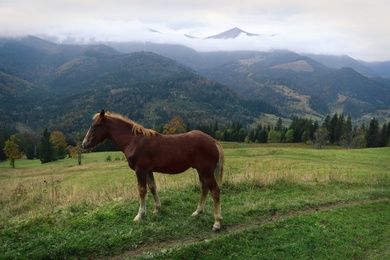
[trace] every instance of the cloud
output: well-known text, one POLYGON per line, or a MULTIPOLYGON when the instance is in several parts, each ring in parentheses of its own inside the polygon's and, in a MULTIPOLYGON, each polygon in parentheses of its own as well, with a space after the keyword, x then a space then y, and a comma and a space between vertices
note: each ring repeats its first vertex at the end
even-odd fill
POLYGON ((369 61, 378 60, 390 60, 390 34, 388 29, 390 2, 386 0, 367 1, 359 0, 332 0, 326 1, 298 0, 294 1, 280 0, 236 0, 230 1, 214 0, 183 1, 175 0, 158 1, 146 0, 114 0, 109 2, 101 0, 59 0, 55 1, 37 0, 32 2, 27 0, 2 0, 0 4, 0 36, 49 35, 63 41, 69 38, 78 39, 82 42, 106 40, 117 41, 152 41, 172 43, 186 43, 197 49, 202 50, 219 48, 224 49, 236 48, 243 49, 289 49, 295 51, 308 51, 317 53, 344 54, 369 61), (255 39, 243 39, 221 42, 189 41, 183 34, 190 34, 201 38, 216 34, 234 27, 238 27, 246 31, 263 35, 255 39), (151 34, 144 28, 154 28, 163 34, 151 34), (271 37, 272 33, 278 36, 271 37))

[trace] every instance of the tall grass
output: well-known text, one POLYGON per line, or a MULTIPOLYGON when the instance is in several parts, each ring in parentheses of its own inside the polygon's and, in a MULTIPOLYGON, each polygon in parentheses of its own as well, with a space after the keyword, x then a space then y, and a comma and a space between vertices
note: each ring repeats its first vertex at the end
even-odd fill
MULTIPOLYGON (((37 160, 18 160, 16 169, 11 169, 6 162, 0 163, 0 191, 1 219, 19 218, 43 214, 48 214, 71 207, 76 204, 86 203, 97 206, 114 201, 136 202, 138 198, 134 172, 128 168, 127 164, 120 152, 83 154, 83 165, 78 166, 76 160, 68 159, 43 165, 37 160), (105 161, 108 156, 116 159, 111 161, 105 161)), ((387 158, 388 149, 342 150, 315 150, 304 147, 299 147, 258 145, 230 144, 225 144, 226 157, 224 187, 245 183, 250 187, 272 185, 280 181, 311 184, 337 182, 377 184, 390 182, 389 173, 390 164, 387 158)), ((166 175, 155 173, 158 190, 182 189, 190 187, 199 188, 197 173, 193 168, 183 174, 177 175, 166 175)))
MULTIPOLYGON (((118 152, 111 153, 84 154, 85 162, 79 167, 73 159, 66 159, 62 161, 42 165, 38 160, 18 160, 19 168, 9 169, 6 162, 0 163, 0 195, 1 215, 0 219, 23 218, 52 213, 59 210, 65 210, 73 205, 86 203, 91 205, 100 206, 113 201, 123 201, 130 203, 138 201, 137 184, 134 172, 129 168, 124 160, 105 161, 106 155, 110 154, 117 158, 122 155, 118 152)), ((198 187, 198 178, 195 170, 189 170, 185 174, 176 176, 156 174, 156 183, 159 190, 179 189, 190 186, 198 187)))
MULTIPOLYGON (((210 195, 206 204, 205 213, 197 218, 189 217, 196 207, 200 194, 198 177, 194 168, 180 175, 165 175, 156 173, 155 177, 163 206, 159 215, 154 216, 151 212, 152 200, 150 195, 147 199, 148 211, 145 222, 135 223, 132 220, 137 211, 138 205, 137 184, 134 172, 128 168, 127 164, 120 152, 84 153, 81 167, 76 160, 68 159, 42 165, 38 160, 17 160, 16 169, 10 168, 7 162, 0 163, 0 240, 4 241, 0 246, 0 253, 10 257, 24 254, 33 258, 93 257, 116 254, 124 250, 134 250, 149 244, 173 241, 177 243, 183 241, 204 240, 216 235, 210 235, 213 208, 210 195), (111 161, 106 160, 110 155, 111 161)), ((237 144, 225 143, 225 179, 222 187, 223 235, 225 231, 248 227, 265 219, 270 219, 277 215, 333 203, 389 197, 390 177, 389 148, 356 150, 315 150, 307 146, 237 144)))
POLYGON ((295 183, 327 183, 331 181, 336 181, 354 183, 365 183, 370 184, 390 181, 388 168, 389 164, 386 158, 386 154, 390 150, 387 148, 382 149, 352 150, 316 150, 304 148, 293 148, 287 147, 279 148, 253 145, 240 148, 232 148, 227 151, 229 157, 233 160, 226 165, 227 176, 226 181, 229 183, 238 183, 244 181, 254 184, 266 186, 282 180, 295 183))

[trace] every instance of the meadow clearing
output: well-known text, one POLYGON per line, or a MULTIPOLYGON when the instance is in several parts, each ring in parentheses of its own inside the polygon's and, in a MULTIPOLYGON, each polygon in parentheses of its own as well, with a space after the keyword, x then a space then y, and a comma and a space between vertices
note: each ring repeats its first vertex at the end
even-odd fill
POLYGON ((208 197, 205 213, 197 217, 191 217, 191 213, 196 209, 200 194, 200 187, 196 171, 192 169, 180 175, 165 175, 156 173, 155 177, 162 204, 162 211, 154 216, 152 196, 148 193, 146 219, 140 222, 132 222, 138 210, 137 184, 134 172, 130 170, 121 152, 83 153, 82 166, 77 165, 77 160, 70 158, 42 165, 39 160, 16 160, 16 169, 11 169, 8 162, 0 162, 0 259, 65 258, 109 258, 124 259, 129 258, 214 259, 222 256, 227 259, 256 259, 307 258, 380 259, 389 258, 390 230, 390 148, 347 150, 332 148, 317 150, 308 145, 223 143, 225 154, 224 183, 221 190, 223 219, 221 232, 211 233, 213 208, 211 197, 208 197))

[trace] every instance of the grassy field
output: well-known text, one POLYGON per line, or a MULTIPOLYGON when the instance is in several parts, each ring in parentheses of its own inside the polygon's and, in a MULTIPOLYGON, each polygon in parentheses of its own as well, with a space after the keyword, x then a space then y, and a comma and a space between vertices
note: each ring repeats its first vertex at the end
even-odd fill
POLYGON ((150 194, 147 199, 148 209, 146 219, 138 223, 132 221, 138 210, 138 200, 135 175, 128 167, 121 152, 84 153, 81 166, 77 166, 77 160, 67 159, 42 165, 38 160, 16 160, 16 169, 11 169, 7 161, 0 164, 0 259, 116 258, 213 259, 217 258, 238 259, 286 259, 290 258, 349 259, 384 259, 390 257, 388 246, 390 242, 390 169, 390 148, 353 150, 330 149, 316 150, 304 145, 262 144, 224 143, 225 159, 225 176, 222 191, 222 231, 212 234, 213 215, 212 199, 208 198, 205 213, 195 218, 190 215, 196 208, 200 193, 200 188, 195 170, 191 169, 181 175, 169 175, 155 174, 163 208, 159 215, 152 215, 152 199, 150 194))

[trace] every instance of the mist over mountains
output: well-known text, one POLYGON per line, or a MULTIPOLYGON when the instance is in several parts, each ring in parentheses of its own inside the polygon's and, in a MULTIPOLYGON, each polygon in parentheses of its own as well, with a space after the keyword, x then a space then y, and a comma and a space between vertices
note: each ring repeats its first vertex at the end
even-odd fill
MULTIPOLYGON (((201 52, 185 46, 176 44, 159 44, 148 42, 106 42, 92 45, 78 44, 58 44, 31 36, 18 39, 0 39, 0 126, 14 131, 37 131, 46 126, 67 133, 85 131, 91 120, 91 116, 102 108, 123 114, 149 127, 165 123, 177 114, 192 124, 228 124, 236 120, 250 125, 267 114, 288 119, 294 116, 308 117, 318 120, 331 113, 351 114, 357 123, 375 117, 382 121, 390 119, 390 66, 389 62, 371 63, 355 60, 348 56, 301 54, 286 50, 272 51, 229 51, 201 52)), ((221 41, 244 37, 257 38, 262 36, 245 32, 237 27, 213 37, 221 41)), ((212 41, 216 39, 202 39, 202 41, 212 41)))
POLYGON ((166 32, 153 29, 153 28, 140 26, 130 31, 122 37, 116 36, 109 36, 105 37, 101 36, 66 34, 43 34, 36 36, 54 43, 63 44, 99 44, 103 42, 110 41, 120 43, 126 42, 149 43, 182 45, 199 52, 222 51, 250 50, 259 51, 268 51, 274 49, 284 48, 287 36, 274 33, 258 33, 248 32, 236 27, 227 30, 220 33, 212 34, 199 33, 197 34, 191 34, 185 33, 181 34, 177 32, 166 32))

